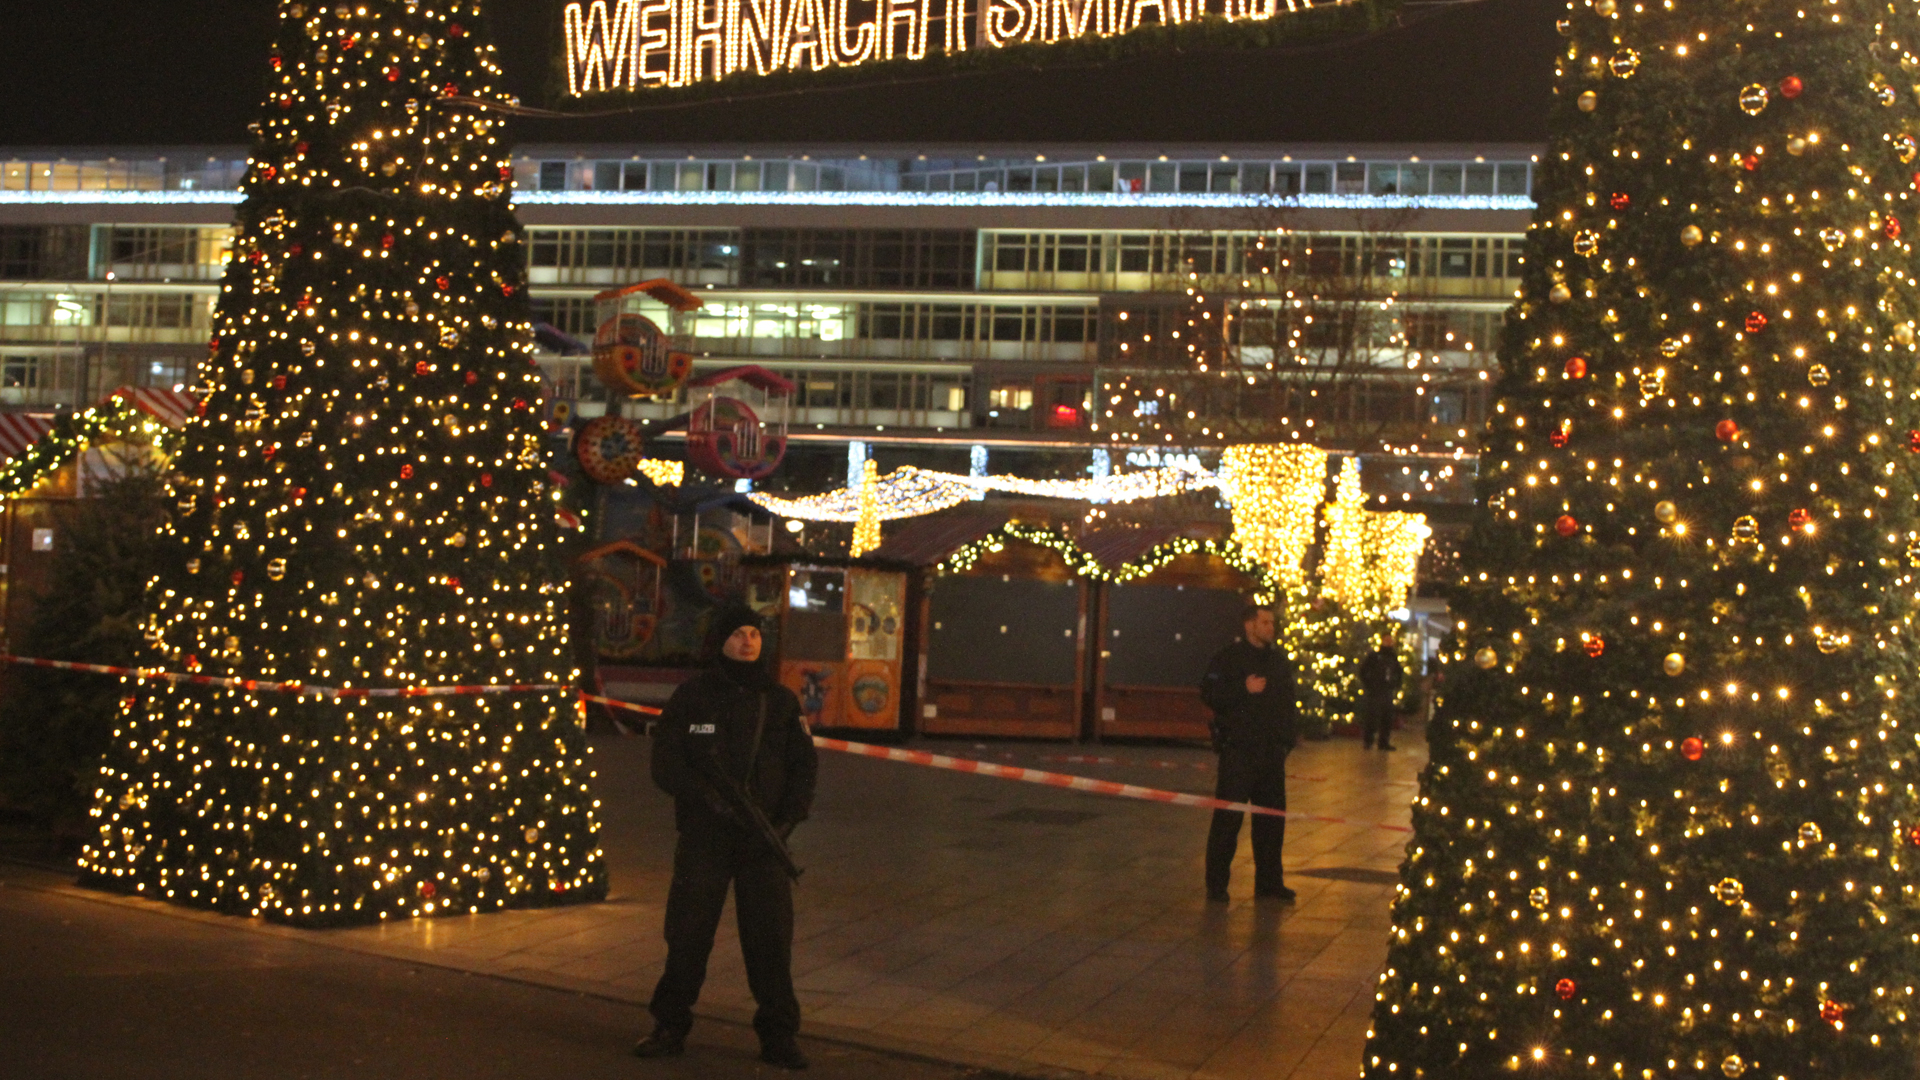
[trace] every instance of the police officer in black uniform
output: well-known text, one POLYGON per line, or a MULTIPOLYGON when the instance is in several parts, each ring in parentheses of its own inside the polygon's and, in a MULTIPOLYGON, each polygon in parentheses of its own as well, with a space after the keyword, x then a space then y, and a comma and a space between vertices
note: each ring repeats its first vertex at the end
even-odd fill
POLYGON ((776 682, 761 662, 761 622, 749 608, 734 605, 718 613, 709 636, 720 643, 715 666, 679 686, 656 723, 651 772, 656 785, 674 797, 678 840, 665 916, 668 959, 649 1006, 656 1029, 633 1049, 643 1059, 681 1055, 730 884, 734 891, 739 936, 751 991, 758 1005, 754 1021, 763 1061, 791 1069, 805 1069, 809 1062, 795 1041, 801 1016, 791 977, 793 918, 791 881, 776 852, 722 792, 715 776, 731 778, 763 811, 782 838, 808 815, 816 783, 817 755, 794 693, 776 682))
MULTIPOLYGON (((1250 604, 1243 614, 1243 635, 1216 654, 1201 684, 1202 698, 1215 714, 1213 729, 1215 749, 1219 756, 1216 798, 1286 810, 1286 757, 1297 742, 1297 706, 1295 670, 1285 651, 1275 646, 1276 620, 1272 607, 1250 604)), ((1282 857, 1285 817, 1254 814, 1252 833, 1256 896, 1291 901, 1296 894, 1284 884, 1282 857)), ((1208 900, 1226 901, 1230 870, 1244 813, 1236 811, 1215 810, 1208 837, 1205 877, 1208 900)))

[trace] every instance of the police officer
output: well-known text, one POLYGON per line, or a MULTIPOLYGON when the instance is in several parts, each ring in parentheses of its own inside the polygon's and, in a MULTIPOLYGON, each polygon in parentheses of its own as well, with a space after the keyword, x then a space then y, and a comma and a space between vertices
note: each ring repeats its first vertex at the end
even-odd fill
POLYGON ((1394 649, 1395 639, 1392 633, 1383 633, 1379 638, 1377 647, 1366 655, 1360 663, 1358 676, 1361 692, 1359 709, 1365 747, 1372 748, 1377 735, 1381 751, 1396 750, 1390 740, 1393 724, 1394 706, 1405 674, 1394 649))
POLYGON ((739 936, 751 991, 758 1005, 754 1021, 763 1061, 797 1071, 810 1064, 795 1041, 801 1014, 790 976, 793 918, 791 882, 776 852, 722 792, 716 776, 724 775, 757 804, 783 838, 808 815, 816 782, 817 756, 794 693, 777 683, 760 662, 762 643, 760 618, 744 606, 730 606, 717 615, 709 637, 721 643, 715 666, 677 687, 656 724, 651 771, 656 785, 674 797, 678 838, 665 916, 668 959, 649 1006, 656 1029, 634 1047, 635 1056, 650 1058, 681 1055, 730 884, 734 891, 739 936))
MULTIPOLYGON (((1286 810, 1286 757, 1297 742, 1297 704, 1294 668, 1286 653, 1275 646, 1276 622, 1273 608, 1255 603, 1244 610, 1242 636, 1221 650, 1212 661, 1201 683, 1202 698, 1215 714, 1213 729, 1215 749, 1219 756, 1216 798, 1286 810)), ((1252 829, 1256 896, 1292 901, 1296 893, 1284 884, 1282 857, 1285 817, 1255 814, 1252 829)), ((1208 900, 1226 901, 1231 866, 1244 813, 1236 811, 1215 810, 1208 837, 1205 875, 1208 900)))

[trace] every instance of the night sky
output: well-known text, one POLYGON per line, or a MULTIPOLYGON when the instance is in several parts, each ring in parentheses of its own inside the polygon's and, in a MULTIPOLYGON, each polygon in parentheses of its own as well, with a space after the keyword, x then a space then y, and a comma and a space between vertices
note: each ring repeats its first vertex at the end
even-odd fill
MULTIPOLYGON (((516 121, 510 137, 522 141, 905 143, 966 142, 1543 142, 1559 4, 1544 0, 1481 0, 1452 6, 1408 4, 1410 25, 1359 40, 1288 50, 1167 53, 1100 67, 971 75, 916 86, 838 87, 817 93, 581 121, 516 121)), ((259 108, 273 23, 272 0, 24 0, 9 5, 0 39, 0 147, 241 143, 259 108)), ((547 96, 561 0, 494 0, 490 9, 511 89, 530 104, 560 105, 547 96)))

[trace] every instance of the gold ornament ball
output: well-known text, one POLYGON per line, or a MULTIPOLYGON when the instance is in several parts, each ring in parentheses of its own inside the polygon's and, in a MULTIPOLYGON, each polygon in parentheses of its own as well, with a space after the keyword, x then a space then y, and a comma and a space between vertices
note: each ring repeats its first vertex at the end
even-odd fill
POLYGON ((1584 112, 1593 112, 1597 108, 1598 96, 1594 91, 1589 90, 1580 94, 1577 100, 1577 107, 1584 112))
POLYGON ((1529 894, 1529 902, 1535 909, 1544 910, 1550 905, 1550 892, 1544 885, 1533 888, 1529 894))
POLYGON ((1654 514, 1657 520, 1664 524, 1671 524, 1677 517, 1677 506, 1669 500, 1661 500, 1654 506, 1654 514))
POLYGON ((1663 392, 1665 375, 1663 370, 1657 370, 1640 376, 1639 387, 1643 396, 1651 398, 1663 392))
POLYGON ((1685 671, 1686 661, 1683 655, 1676 652, 1667 654, 1662 663, 1662 669, 1665 674, 1671 677, 1678 676, 1685 671))
POLYGON ((1593 7, 1596 13, 1603 17, 1611 17, 1617 9, 1616 0, 1594 0, 1593 7))
POLYGON ((540 835, 540 829, 535 826, 529 826, 525 828, 523 833, 526 843, 531 844, 538 842, 540 835))
POLYGON ((1697 225, 1689 224, 1682 229, 1680 235, 1681 242, 1688 247, 1696 246, 1702 242, 1704 238, 1702 231, 1697 225))
POLYGON ((1907 555, 1910 565, 1920 566, 1920 536, 1909 540, 1907 548, 1907 555))
POLYGON ((1597 232, 1590 230, 1582 230, 1576 234, 1573 240, 1573 249, 1575 254, 1585 257, 1591 256, 1596 253, 1599 245, 1599 236, 1597 232))
POLYGON ((1728 906, 1734 906, 1740 903, 1744 895, 1744 885, 1736 879, 1729 877, 1723 879, 1711 888, 1716 898, 1728 906))
POLYGON ((1732 527, 1731 534, 1732 539, 1737 542, 1751 542, 1757 540, 1760 529, 1757 519, 1750 515, 1742 515, 1736 519, 1732 527))
POLYGON ((1499 660, 1497 652, 1492 647, 1483 647, 1474 654, 1474 662, 1480 669, 1490 669, 1496 666, 1499 660))
POLYGON ((1609 63, 1609 68, 1615 76, 1624 79, 1630 77, 1639 66, 1640 60, 1638 53, 1634 50, 1629 48, 1623 48, 1616 53, 1609 63))
POLYGON ((1823 364, 1815 363, 1809 367, 1807 374, 1808 383, 1815 387, 1821 387, 1827 385, 1831 378, 1830 370, 1823 364))
POLYGON ((1913 345, 1916 336, 1913 324, 1908 322, 1896 323, 1892 330, 1891 335, 1896 343, 1903 345, 1913 345))
POLYGON ((267 571, 270 578, 277 581, 285 578, 287 567, 287 560, 283 558, 274 558, 267 564, 267 571))
POLYGON ((1823 838, 1822 831, 1817 823, 1809 821, 1799 826, 1798 837, 1803 844, 1811 845, 1820 843, 1823 838))
POLYGON ((1749 115, 1757 115, 1767 107, 1771 95, 1763 84, 1753 83, 1748 85, 1741 90, 1738 99, 1739 107, 1749 115))
POLYGON ((1659 349, 1663 356, 1670 358, 1677 357, 1684 347, 1684 343, 1679 338, 1666 338, 1659 344, 1659 349))
POLYGON ((499 649, 503 648, 505 644, 505 640, 501 634, 496 632, 489 635, 489 645, 495 649, 499 649))
POLYGON ((1564 303, 1570 300, 1572 295, 1569 287, 1563 281, 1552 285, 1549 294, 1549 299, 1554 303, 1564 303))
POLYGON ((1838 250, 1845 242, 1847 238, 1846 232, 1842 229, 1835 227, 1820 230, 1819 236, 1824 246, 1830 251, 1838 250))
POLYGON ((1726 1057, 1721 1064, 1721 1070, 1726 1077, 1733 1078, 1740 1077, 1746 1070, 1746 1062, 1737 1054, 1731 1054, 1726 1057))
POLYGON ((1789 138, 1786 144, 1786 151, 1793 156, 1800 156, 1804 154, 1808 146, 1807 140, 1799 135, 1789 138))

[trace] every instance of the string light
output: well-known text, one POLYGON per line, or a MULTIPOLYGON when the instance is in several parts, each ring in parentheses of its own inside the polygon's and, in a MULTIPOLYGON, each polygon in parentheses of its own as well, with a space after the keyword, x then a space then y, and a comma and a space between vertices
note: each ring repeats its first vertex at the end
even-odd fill
MULTIPOLYGON (((1218 477, 1179 469, 1156 469, 1077 480, 1036 480, 1007 476, 967 476, 903 466, 873 481, 873 502, 875 521, 895 520, 933 513, 977 498, 984 490, 1058 499, 1122 503, 1174 495, 1219 486, 1218 477)), ((865 483, 860 490, 843 488, 813 496, 787 498, 757 491, 748 497, 778 516, 814 521, 859 521, 865 483)))
POLYGON ((686 466, 684 461, 654 459, 643 459, 638 463, 637 470, 656 486, 678 486, 683 484, 686 466))

